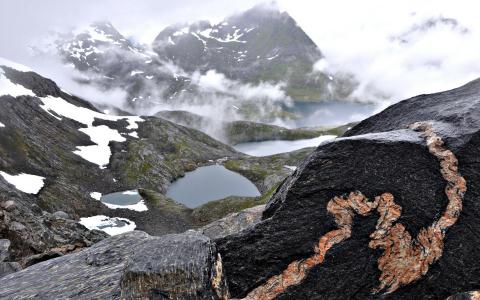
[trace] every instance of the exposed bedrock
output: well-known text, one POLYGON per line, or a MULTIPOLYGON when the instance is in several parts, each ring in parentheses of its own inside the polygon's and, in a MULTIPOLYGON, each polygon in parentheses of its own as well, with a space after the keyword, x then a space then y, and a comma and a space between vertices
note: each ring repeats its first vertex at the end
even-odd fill
POLYGON ((205 236, 192 232, 154 237, 138 230, 106 239, 80 252, 45 261, 0 279, 0 299, 169 299, 229 299, 221 259, 213 242, 205 236))
POLYGON ((134 251, 132 256, 127 261, 121 280, 121 298, 126 299, 156 299, 164 297, 168 299, 228 299, 229 295, 226 286, 221 257, 217 253, 215 245, 206 236, 192 232, 181 234, 167 235, 160 238, 152 238, 151 242, 145 243, 134 251))
POLYGON ((254 295, 258 299, 443 299, 458 293, 475 290, 480 286, 480 254, 477 249, 480 241, 480 226, 477 220, 480 214, 479 190, 480 108, 480 81, 476 81, 458 89, 438 94, 419 96, 402 102, 354 127, 348 136, 320 146, 278 190, 268 203, 261 222, 243 232, 216 240, 222 256, 232 297, 241 298, 254 295), (349 194, 359 190, 371 207, 362 213, 352 207, 345 216, 351 217, 351 226, 343 226, 345 219, 338 217, 330 203, 332 199, 348 199, 349 194), (431 135, 426 134, 430 128, 407 128, 417 121, 425 121, 432 126, 431 135), (310 264, 317 256, 322 245, 326 247, 322 258, 310 264), (327 234, 343 229, 348 237, 327 234), (329 236, 330 244, 321 244, 321 237, 329 236))

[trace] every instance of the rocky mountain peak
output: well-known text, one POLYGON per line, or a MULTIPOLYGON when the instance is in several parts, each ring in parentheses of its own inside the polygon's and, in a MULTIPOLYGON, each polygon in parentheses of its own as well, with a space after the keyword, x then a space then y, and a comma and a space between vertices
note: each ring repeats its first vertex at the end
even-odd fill
POLYGON ((308 98, 322 99, 336 97, 341 98, 335 87, 340 85, 329 75, 318 73, 312 76, 313 64, 323 57, 319 48, 287 12, 283 12, 271 5, 260 5, 248 10, 228 17, 216 24, 211 24, 205 21, 169 27, 161 32, 156 38, 153 44, 154 49, 161 59, 172 62, 188 72, 199 71, 203 73, 212 70, 224 74, 231 79, 254 84, 261 82, 270 82, 284 84, 287 95, 297 99, 308 98))
POLYGON ((62 39, 57 42, 59 54, 66 63, 71 64, 85 76, 79 82, 98 86, 102 89, 113 89, 120 88, 127 91, 128 97, 125 102, 133 109, 146 109, 159 103, 183 102, 186 98, 210 98, 218 92, 212 89, 199 87, 195 79, 212 71, 239 84, 254 86, 265 83, 278 86, 288 96, 294 99, 322 100, 329 99, 342 99, 348 97, 355 87, 354 81, 349 78, 321 72, 313 72, 313 65, 323 57, 319 48, 288 14, 271 5, 260 5, 244 12, 227 17, 217 24, 202 20, 186 24, 175 24, 161 30, 152 45, 138 45, 126 38, 107 21, 93 23, 87 28, 76 31, 70 38, 62 39))

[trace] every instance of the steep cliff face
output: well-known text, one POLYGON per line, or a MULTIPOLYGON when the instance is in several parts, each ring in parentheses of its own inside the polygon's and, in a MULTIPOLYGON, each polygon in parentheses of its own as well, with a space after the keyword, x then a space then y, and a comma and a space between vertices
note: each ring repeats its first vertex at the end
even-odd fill
POLYGON ((279 189, 266 206, 262 222, 244 232, 217 240, 227 273, 230 291, 233 297, 251 299, 379 299, 441 299, 457 293, 473 290, 479 285, 478 259, 479 227, 477 220, 480 213, 479 194, 478 150, 480 146, 480 81, 475 81, 455 90, 429 95, 422 95, 402 102, 362 122, 347 133, 345 137, 320 146, 279 189))

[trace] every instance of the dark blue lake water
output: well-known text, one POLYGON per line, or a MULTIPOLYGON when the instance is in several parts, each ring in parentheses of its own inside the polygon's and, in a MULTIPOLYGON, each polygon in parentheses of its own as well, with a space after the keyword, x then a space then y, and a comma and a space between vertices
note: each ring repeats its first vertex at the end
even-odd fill
POLYGON ((234 196, 253 197, 260 196, 260 193, 254 184, 246 178, 239 174, 231 171, 220 165, 213 165, 211 166, 201 167, 191 172, 186 173, 185 176, 174 182, 167 191, 167 196, 178 202, 182 203, 191 208, 196 207, 210 201, 224 198, 230 196, 234 196))

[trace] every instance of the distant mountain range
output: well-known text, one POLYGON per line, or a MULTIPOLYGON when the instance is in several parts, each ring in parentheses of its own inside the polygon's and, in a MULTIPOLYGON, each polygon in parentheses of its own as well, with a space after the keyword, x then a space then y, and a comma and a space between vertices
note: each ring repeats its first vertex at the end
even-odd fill
POLYGON ((128 105, 133 108, 150 107, 158 103, 182 101, 197 97, 207 98, 224 94, 243 99, 243 95, 231 94, 228 88, 221 90, 203 86, 198 77, 213 72, 229 81, 250 86, 267 83, 283 92, 285 97, 301 100, 318 100, 343 99, 349 96, 355 87, 355 82, 349 77, 317 71, 312 66, 323 57, 319 48, 287 13, 270 7, 257 6, 249 10, 229 17, 216 25, 206 21, 170 26, 161 31, 151 45, 139 45, 127 39, 108 22, 97 22, 88 27, 56 41, 56 47, 63 60, 85 75, 80 81, 86 83, 92 83, 106 89, 121 88, 128 92, 128 105))

